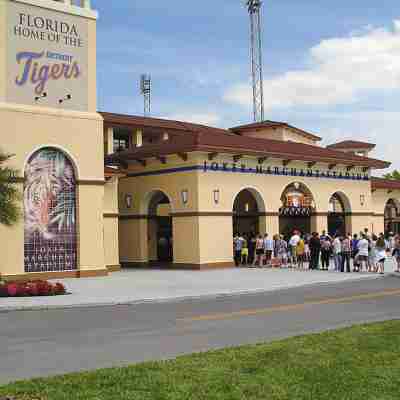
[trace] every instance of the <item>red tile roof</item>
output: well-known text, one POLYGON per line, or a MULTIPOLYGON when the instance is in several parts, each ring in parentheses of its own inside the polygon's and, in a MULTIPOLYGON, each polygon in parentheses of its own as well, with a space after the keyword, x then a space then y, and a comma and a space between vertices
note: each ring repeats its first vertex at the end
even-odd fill
POLYGON ((373 149, 377 146, 374 144, 365 142, 350 140, 346 140, 327 146, 327 148, 334 149, 365 149, 370 150, 368 149, 373 149))
POLYGON ((107 162, 122 160, 134 160, 196 151, 246 155, 258 157, 268 157, 286 160, 292 160, 328 163, 359 166, 380 169, 388 168, 390 163, 370 158, 363 157, 317 146, 298 143, 264 139, 252 138, 235 135, 226 134, 224 130, 207 127, 202 127, 195 131, 191 131, 190 135, 185 134, 181 135, 178 140, 144 146, 116 154, 106 158, 107 162))
POLYGON ((262 122, 243 125, 231 128, 230 129, 232 132, 240 134, 240 133, 264 128, 277 127, 283 127, 294 131, 298 134, 311 140, 317 141, 321 141, 323 139, 320 137, 293 126, 289 124, 284 122, 280 122, 272 121, 267 120, 262 122))
POLYGON ((399 180, 395 180, 380 178, 374 177, 371 179, 372 189, 379 189, 396 190, 394 189, 400 190, 400 182, 399 180))
POLYGON ((165 129, 192 133, 209 131, 233 135, 228 130, 210 127, 204 125, 191 123, 172 120, 155 118, 136 116, 103 112, 99 112, 104 119, 104 124, 110 126, 118 125, 122 127, 152 128, 161 129, 165 129))

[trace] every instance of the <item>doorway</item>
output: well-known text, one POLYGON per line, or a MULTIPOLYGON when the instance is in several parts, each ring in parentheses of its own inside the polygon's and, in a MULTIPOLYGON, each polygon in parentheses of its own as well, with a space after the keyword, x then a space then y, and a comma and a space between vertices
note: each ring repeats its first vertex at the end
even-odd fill
POLYGON ((160 191, 152 193, 149 204, 149 209, 148 213, 149 217, 148 222, 148 244, 149 262, 173 263, 173 220, 171 216, 171 204, 167 195, 160 191))

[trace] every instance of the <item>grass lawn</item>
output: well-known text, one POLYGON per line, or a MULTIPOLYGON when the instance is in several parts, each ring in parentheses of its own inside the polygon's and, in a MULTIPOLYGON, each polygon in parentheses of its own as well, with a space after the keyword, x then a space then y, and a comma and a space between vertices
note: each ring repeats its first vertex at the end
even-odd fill
POLYGON ((114 400, 132 399, 143 400, 203 399, 234 400, 260 399, 321 400, 373 400, 400 399, 400 320, 356 327, 319 334, 293 338, 268 344, 248 346, 181 357, 173 361, 146 363, 130 367, 109 369, 17 383, 0 387, 0 397, 7 395, 13 396, 17 399, 114 400))

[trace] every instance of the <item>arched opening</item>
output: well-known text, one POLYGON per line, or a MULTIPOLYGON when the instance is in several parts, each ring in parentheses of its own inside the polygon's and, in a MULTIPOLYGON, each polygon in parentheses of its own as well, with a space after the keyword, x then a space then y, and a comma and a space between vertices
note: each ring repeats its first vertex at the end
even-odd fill
POLYGON ((279 219, 280 233, 289 238, 295 230, 305 234, 311 233, 311 216, 315 211, 315 204, 313 196, 309 189, 303 184, 298 181, 287 186, 282 194, 281 199, 282 205, 279 211, 279 219))
POLYGON ((265 206, 261 195, 257 190, 250 188, 246 188, 239 192, 235 198, 233 208, 233 232, 243 234, 255 234, 260 233, 260 218, 263 212, 265 214, 265 206))
POLYGON ((152 262, 158 262, 169 263, 173 262, 173 223, 171 215, 171 203, 169 197, 161 191, 156 191, 151 193, 148 202, 148 259, 152 262))
POLYGON ((328 230, 329 234, 333 236, 338 234, 343 236, 347 234, 350 230, 346 223, 346 213, 350 213, 350 206, 347 197, 340 193, 336 192, 331 197, 329 201, 328 224, 328 230))
POLYGON ((389 199, 385 206, 384 219, 385 233, 394 232, 392 233, 399 234, 400 232, 400 209, 398 201, 394 199, 389 199))
POLYGON ((24 258, 25 272, 49 272, 73 270, 77 269, 77 223, 76 218, 77 212, 76 179, 74 166, 70 159, 61 150, 48 147, 36 151, 27 162, 24 173, 25 177, 24 188, 24 258))

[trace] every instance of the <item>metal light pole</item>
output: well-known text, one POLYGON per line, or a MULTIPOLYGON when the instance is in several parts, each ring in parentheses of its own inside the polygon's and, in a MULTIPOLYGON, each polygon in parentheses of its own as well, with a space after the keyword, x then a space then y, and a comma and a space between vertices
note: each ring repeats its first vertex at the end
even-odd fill
POLYGON ((151 111, 151 76, 149 75, 143 74, 141 75, 140 86, 140 91, 141 93, 144 97, 144 115, 145 117, 150 115, 151 111))
POLYGON ((261 11, 262 1, 258 0, 247 0, 246 4, 250 18, 251 38, 251 61, 252 71, 253 93, 253 106, 254 122, 260 122, 264 120, 264 104, 263 81, 262 47, 261 11))

